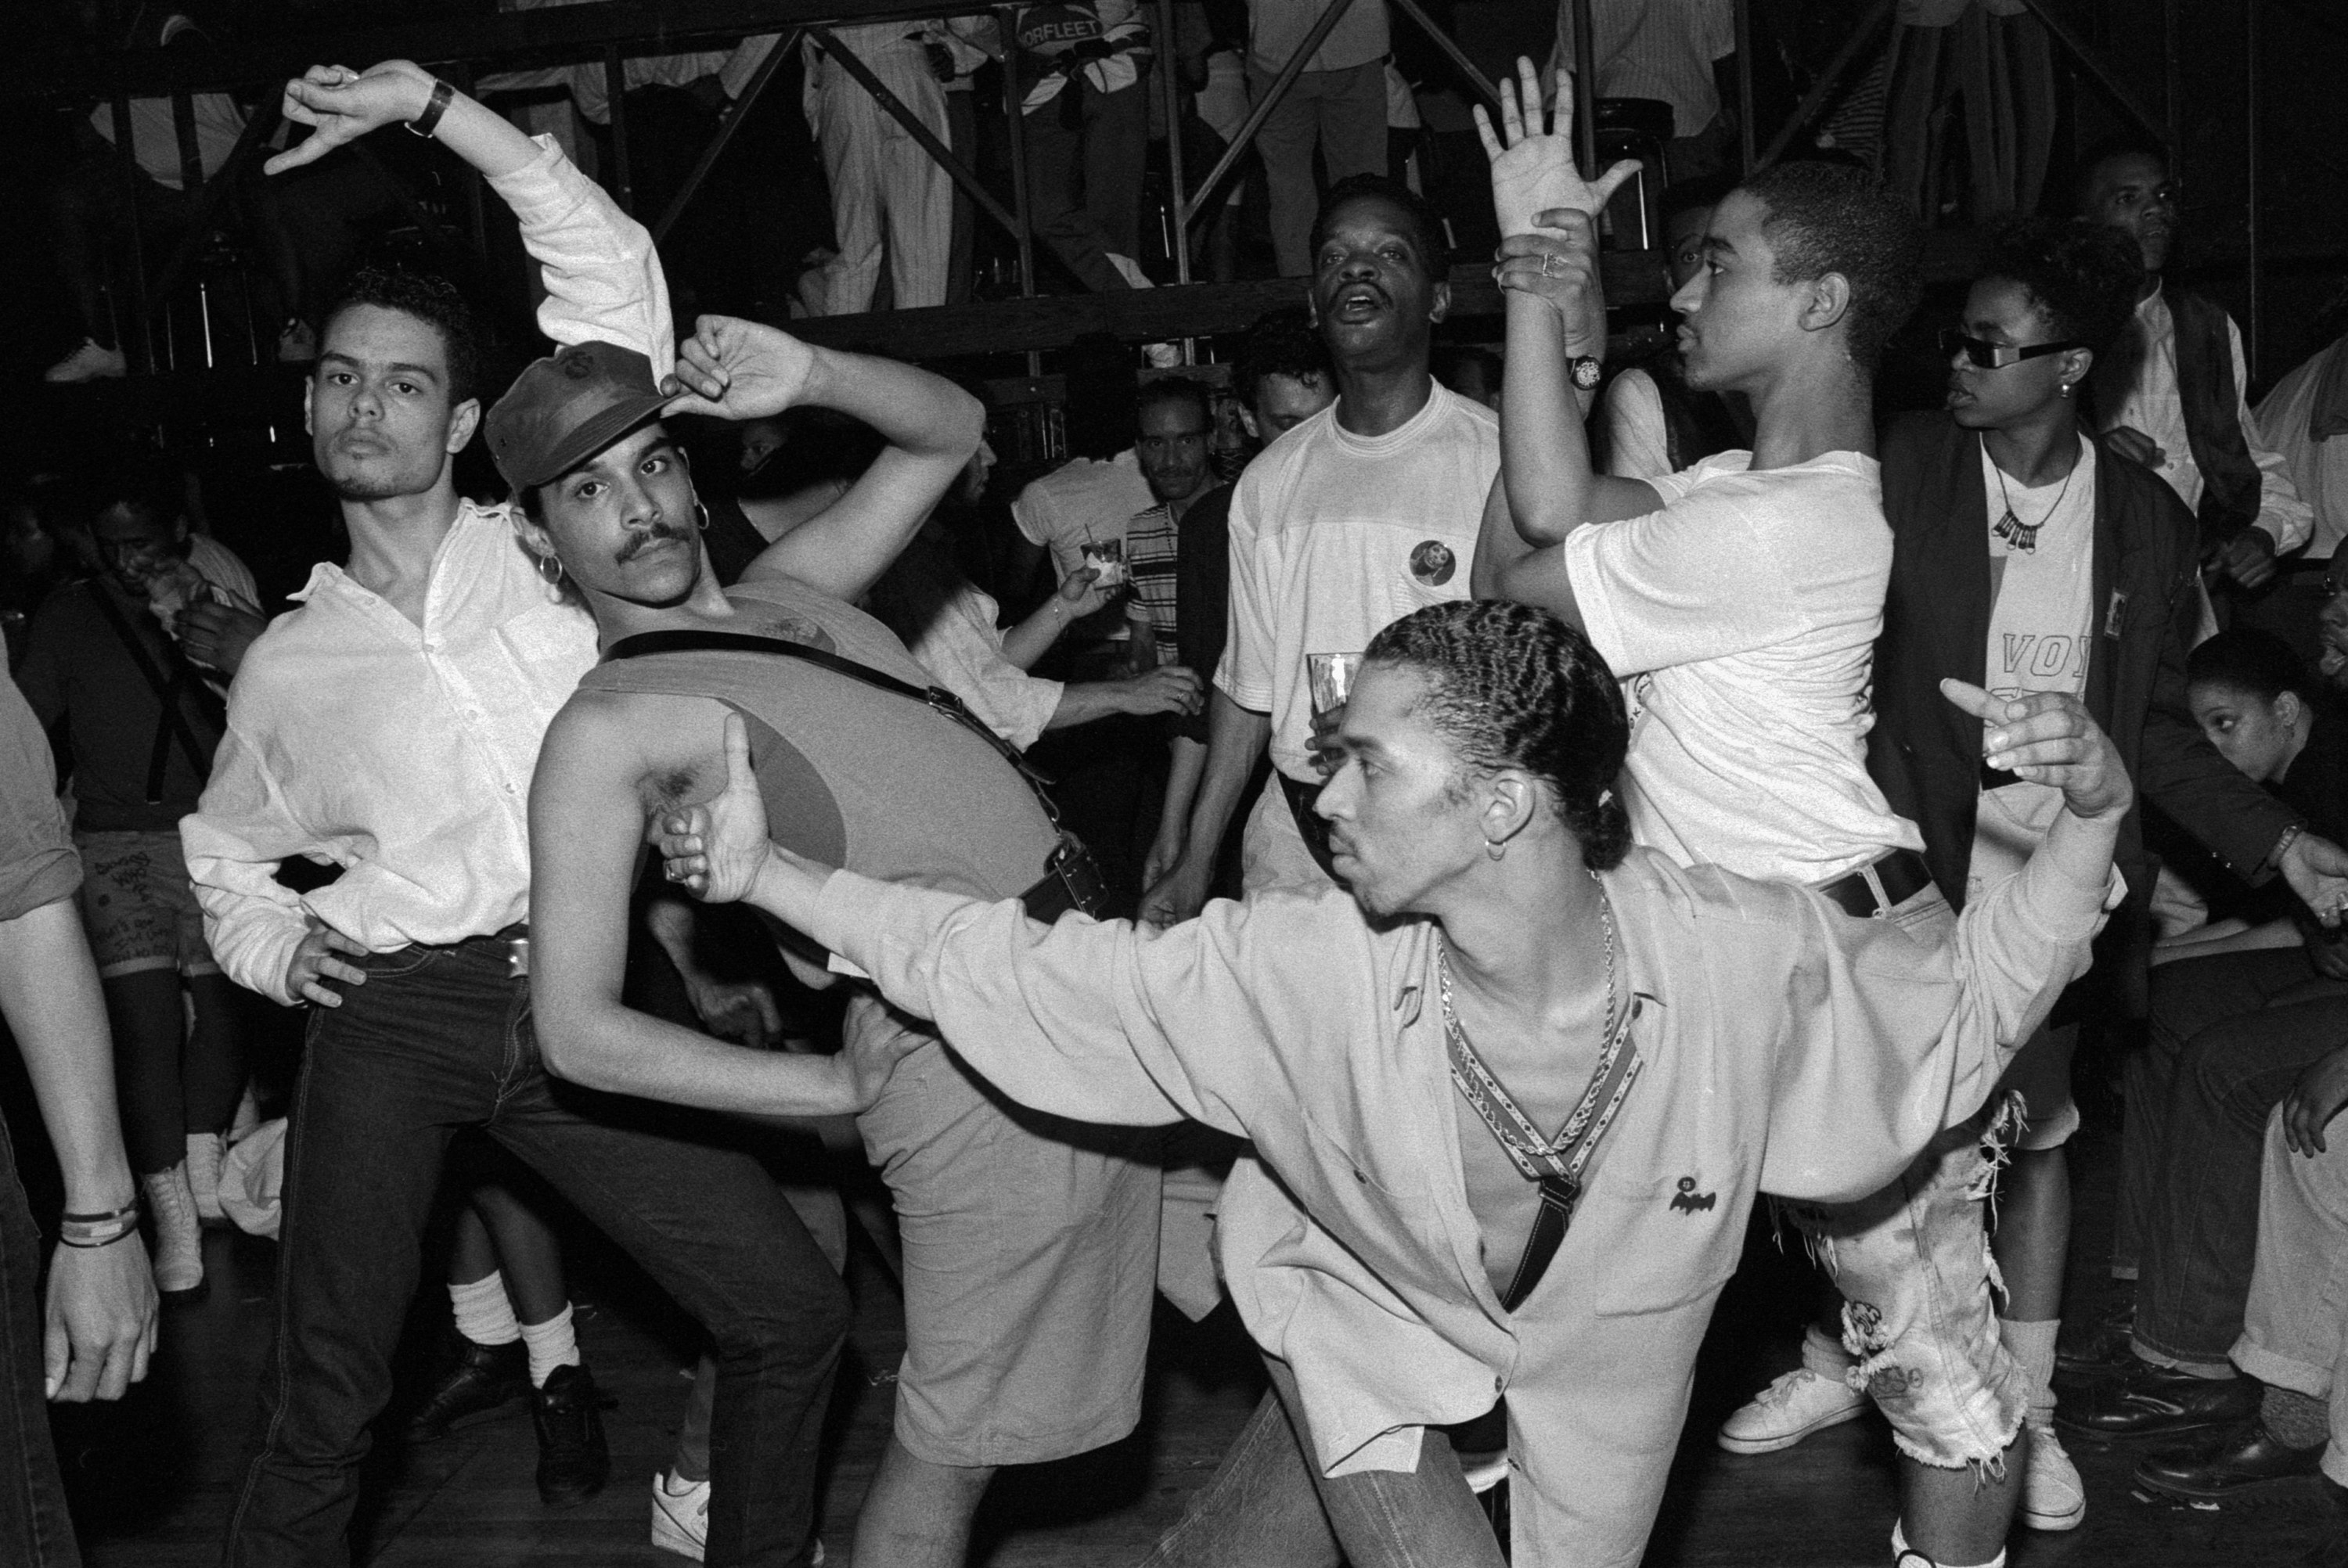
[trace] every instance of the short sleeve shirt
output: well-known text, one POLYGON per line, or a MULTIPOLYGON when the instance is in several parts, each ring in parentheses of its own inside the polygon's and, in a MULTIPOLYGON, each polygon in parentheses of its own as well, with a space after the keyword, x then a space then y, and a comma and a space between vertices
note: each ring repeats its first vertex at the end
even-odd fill
POLYGON ((1469 597, 1473 557, 1486 500, 1500 463, 1498 420, 1488 409, 1436 384, 1426 405, 1406 423, 1380 437, 1357 436, 1338 424, 1335 405, 1295 426, 1251 461, 1236 486, 1230 513, 1229 637, 1214 682, 1235 703, 1272 715, 1271 760, 1292 778, 1318 781, 1306 748, 1312 715, 1303 664, 1309 652, 1359 652, 1388 623, 1430 604, 1469 597))
MULTIPOLYGON (((1132 518, 1157 505, 1134 451, 1129 449, 1106 460, 1077 458, 1028 484, 1014 499, 1011 511, 1023 537, 1050 551, 1057 581, 1083 567, 1082 550, 1085 544, 1126 540, 1132 518)), ((1120 607, 1112 605, 1078 623, 1071 634, 1078 639, 1125 636, 1120 607)))
POLYGON ((1921 849, 1918 830, 1893 813, 1865 769, 1865 738, 1873 723, 1869 683, 1893 549, 1875 459, 1851 452, 1830 453, 1801 465, 1749 473, 1750 453, 1732 450, 1650 482, 1665 505, 1654 514, 1578 529, 1564 543, 1570 577, 1591 641, 1619 676, 1635 677, 1639 707, 1626 767, 1626 801, 1635 837, 1685 865, 1715 864, 1744 876, 1818 884, 1836 879, 1896 848, 1921 849))
POLYGON ((56 766, 52 752, 36 717, 12 682, 0 681, 0 921, 10 921, 74 893, 81 882, 81 867, 57 792, 56 766))

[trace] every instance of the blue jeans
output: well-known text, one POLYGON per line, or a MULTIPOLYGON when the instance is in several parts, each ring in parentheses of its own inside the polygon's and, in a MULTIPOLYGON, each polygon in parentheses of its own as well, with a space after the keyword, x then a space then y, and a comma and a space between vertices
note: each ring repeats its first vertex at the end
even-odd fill
MULTIPOLYGON (((80 1562, 51 1436, 44 1383, 43 1308, 40 1286, 42 1247, 17 1177, 5 1123, 0 1123, 0 1562, 19 1568, 78 1568, 80 1562)), ((139 1245, 135 1237, 114 1245, 139 1245)))
POLYGON ((275 1332, 260 1386, 261 1448, 234 1499, 225 1558, 232 1566, 346 1564, 359 1465, 370 1446, 366 1429, 392 1394, 389 1359, 417 1284, 420 1242, 450 1139, 461 1127, 482 1126, 629 1252, 711 1335, 719 1366, 712 1451, 707 1563, 804 1565, 813 1546, 812 1495, 820 1420, 850 1316, 845 1288, 770 1178, 712 1119, 553 1083, 543 1070, 531 1028, 528 981, 510 978, 504 944, 479 938, 442 948, 417 947, 360 959, 369 979, 313 1014, 286 1144, 275 1332))
POLYGON ((1416 1471, 1363 1471, 1331 1480, 1321 1472, 1292 1376, 1282 1361, 1265 1357, 1273 1385, 1208 1484, 1193 1496, 1183 1518, 1158 1542, 1144 1568, 1336 1568, 1342 1561, 1356 1568, 1501 1568, 1506 1562, 1498 1536, 1468 1486, 1448 1438, 1438 1430, 1426 1430, 1416 1471))

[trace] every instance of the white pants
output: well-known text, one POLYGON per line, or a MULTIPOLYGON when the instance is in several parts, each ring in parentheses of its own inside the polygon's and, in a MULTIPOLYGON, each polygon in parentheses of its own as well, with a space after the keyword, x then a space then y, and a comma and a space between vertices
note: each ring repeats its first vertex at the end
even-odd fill
MULTIPOLYGON (((884 241, 894 305, 901 310, 944 303, 952 241, 953 194, 950 177, 862 86, 834 61, 824 60, 808 95, 809 117, 817 131, 831 192, 839 254, 825 265, 808 291, 815 313, 830 316, 869 310, 881 272, 884 241)), ((920 45, 901 38, 874 47, 869 36, 850 37, 862 29, 842 29, 839 46, 851 48, 942 143, 950 143, 945 97, 920 45)))
POLYGON ((2245 1330, 2230 1355, 2239 1368, 2261 1381, 2329 1401, 2331 1435, 2322 1460, 2322 1471, 2332 1481, 2348 1487, 2348 1121, 2334 1121, 2325 1132, 2328 1152, 2311 1158, 2291 1153, 2283 1141, 2280 1106, 2267 1123, 2254 1271, 2245 1309, 2245 1330))

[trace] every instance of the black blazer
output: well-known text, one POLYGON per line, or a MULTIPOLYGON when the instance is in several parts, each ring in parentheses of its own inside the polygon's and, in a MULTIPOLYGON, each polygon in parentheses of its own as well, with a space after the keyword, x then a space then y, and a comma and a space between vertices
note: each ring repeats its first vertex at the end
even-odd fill
MULTIPOLYGON (((1963 907, 1980 787, 1982 723, 1950 703, 1937 688, 1944 676, 1983 684, 1992 601, 1987 502, 1978 434, 1940 413, 1899 416, 1885 430, 1881 452, 1884 509, 1896 540, 1883 627, 1873 659, 1876 725, 1869 737, 1869 768, 1894 810, 1919 825, 1932 877, 1953 907, 1963 907)), ((2248 881, 2254 881, 2281 832, 2300 816, 2230 765, 2203 737, 2186 703, 2185 661, 2189 628, 2197 616, 2198 522, 2163 480, 2096 441, 2092 641, 2084 698, 2092 715, 2114 740, 2138 790, 2248 881)), ((2138 810, 2123 824, 2116 857, 2139 909, 2151 891, 2138 810)))

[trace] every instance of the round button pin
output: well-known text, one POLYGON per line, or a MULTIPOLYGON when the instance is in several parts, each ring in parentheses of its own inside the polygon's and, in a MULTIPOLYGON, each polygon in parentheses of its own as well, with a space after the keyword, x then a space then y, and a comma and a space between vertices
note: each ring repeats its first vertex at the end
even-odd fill
POLYGON ((1439 587, 1447 583, 1456 573, 1457 557, 1449 547, 1438 540, 1426 540, 1415 547, 1409 557, 1410 569, 1415 578, 1426 586, 1439 587))

